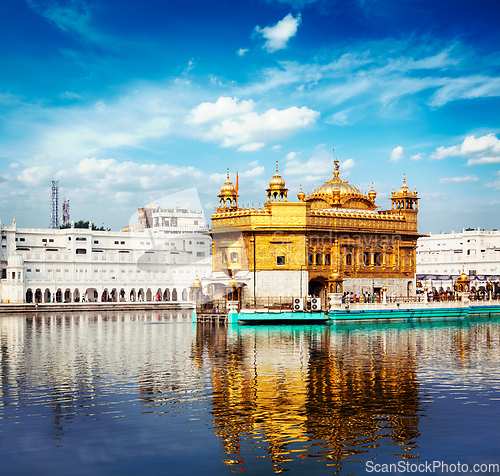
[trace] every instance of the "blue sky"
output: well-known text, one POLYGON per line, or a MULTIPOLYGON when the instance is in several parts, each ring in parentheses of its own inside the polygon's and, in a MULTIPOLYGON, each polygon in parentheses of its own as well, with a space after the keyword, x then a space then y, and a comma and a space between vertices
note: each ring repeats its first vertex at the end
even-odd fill
POLYGON ((47 227, 50 223, 50 181, 59 179, 62 197, 70 198, 72 220, 88 219, 116 230, 127 223, 137 208, 171 194, 196 187, 205 212, 211 216, 227 168, 240 174, 240 203, 262 203, 277 160, 290 192, 289 199, 295 200, 300 184, 307 193, 332 176, 332 148, 340 161, 342 175, 364 192, 375 186, 378 206, 388 209, 390 192, 401 185, 404 172, 410 188, 416 187, 421 197, 419 219, 421 233, 459 230, 464 227, 499 228, 500 192, 500 56, 499 1, 298 0, 210 1, 22 0, 0 3, 0 220, 9 225, 14 215, 20 227, 47 227))

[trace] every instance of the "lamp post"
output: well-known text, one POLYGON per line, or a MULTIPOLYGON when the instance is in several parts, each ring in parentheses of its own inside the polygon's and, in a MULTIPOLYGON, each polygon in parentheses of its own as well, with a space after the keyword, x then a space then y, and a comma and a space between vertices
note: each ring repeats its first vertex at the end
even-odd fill
POLYGON ((486 289, 488 292, 489 301, 493 300, 492 299, 492 296, 493 286, 491 282, 492 281, 488 281, 487 286, 486 284, 486 289))

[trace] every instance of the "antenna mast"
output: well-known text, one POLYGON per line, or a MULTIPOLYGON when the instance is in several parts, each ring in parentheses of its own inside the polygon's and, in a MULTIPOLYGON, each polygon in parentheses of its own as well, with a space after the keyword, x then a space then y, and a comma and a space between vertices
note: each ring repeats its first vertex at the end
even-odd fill
POLYGON ((55 229, 59 229, 59 212, 58 214, 59 206, 59 181, 52 181, 52 186, 51 219, 51 223, 50 228, 55 229))
POLYGON ((69 199, 65 199, 63 200, 62 211, 62 225, 66 225, 70 220, 70 201, 69 199))

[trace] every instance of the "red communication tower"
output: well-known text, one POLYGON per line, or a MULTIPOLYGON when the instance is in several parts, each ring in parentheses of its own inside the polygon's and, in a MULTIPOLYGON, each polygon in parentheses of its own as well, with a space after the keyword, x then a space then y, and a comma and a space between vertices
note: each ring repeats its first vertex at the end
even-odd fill
POLYGON ((62 211, 62 224, 64 225, 68 223, 70 219, 70 203, 69 199, 65 199, 63 200, 62 211))

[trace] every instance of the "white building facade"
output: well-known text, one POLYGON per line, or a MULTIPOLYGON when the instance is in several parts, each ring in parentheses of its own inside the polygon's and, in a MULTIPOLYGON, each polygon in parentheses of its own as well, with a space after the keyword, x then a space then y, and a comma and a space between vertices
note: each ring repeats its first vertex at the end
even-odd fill
POLYGON ((429 289, 433 288, 447 290, 453 290, 453 281, 457 279, 463 271, 471 279, 471 289, 484 291, 487 283, 491 281, 496 287, 494 292, 498 293, 498 285, 500 273, 500 231, 492 231, 465 229, 461 232, 444 233, 418 238, 416 254, 417 262, 417 278, 423 286, 427 285, 429 289))
POLYGON ((14 219, 12 225, 0 225, 0 278, 0 297, 2 302, 37 302, 126 301, 151 301, 159 299, 167 301, 190 301, 189 289, 196 277, 202 278, 210 276, 212 270, 211 259, 211 237, 206 233, 204 224, 199 228, 203 232, 179 233, 168 233, 167 229, 125 232, 105 231, 96 231, 71 227, 67 229, 44 229, 18 228, 14 219))

